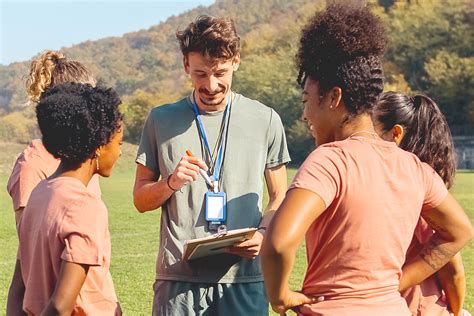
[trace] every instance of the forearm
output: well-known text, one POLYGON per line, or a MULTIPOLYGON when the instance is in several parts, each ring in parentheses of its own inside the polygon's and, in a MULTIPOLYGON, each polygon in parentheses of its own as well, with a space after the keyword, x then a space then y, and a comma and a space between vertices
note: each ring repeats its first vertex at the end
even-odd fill
POLYGON ((175 192, 167 183, 167 177, 156 182, 154 181, 147 181, 146 183, 142 183, 138 188, 136 187, 134 191, 134 204, 137 209, 141 213, 154 210, 162 206, 175 192))
POLYGON ((456 239, 452 241, 446 240, 439 236, 436 232, 421 251, 419 255, 412 262, 408 263, 403 267, 399 290, 402 291, 418 284, 447 264, 456 253, 459 252, 468 240, 456 239))
POLYGON ((84 283, 90 266, 70 262, 62 261, 61 267, 57 283, 54 291, 47 305, 42 311, 41 316, 71 315, 72 312, 76 303, 76 300, 84 283))
POLYGON ((271 245, 271 241, 267 242, 264 242, 264 248, 265 256, 262 256, 261 261, 267 294, 269 302, 275 307, 283 304, 283 299, 290 290, 289 285, 289 279, 296 255, 296 251, 287 249, 284 251, 279 251, 275 249, 273 245, 271 245))
POLYGON ((451 312, 455 315, 461 315, 463 305, 465 296, 465 291, 466 287, 464 269, 462 262, 461 256, 458 252, 445 266, 438 271, 437 276, 446 295, 451 312))
POLYGON ((24 298, 25 288, 21 274, 20 261, 17 260, 10 288, 9 288, 7 304, 7 315, 12 316, 26 315, 22 308, 23 298, 24 298))

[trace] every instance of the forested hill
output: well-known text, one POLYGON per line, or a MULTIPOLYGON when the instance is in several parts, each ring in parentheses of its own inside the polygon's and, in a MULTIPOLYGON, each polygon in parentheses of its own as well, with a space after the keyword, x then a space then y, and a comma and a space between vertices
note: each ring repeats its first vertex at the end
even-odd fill
MULTIPOLYGON (((184 85, 181 57, 175 35, 176 30, 183 28, 198 15, 203 14, 233 17, 239 33, 244 40, 248 33, 263 27, 270 28, 283 22, 294 25, 296 21, 303 19, 297 13, 306 4, 307 11, 314 12, 320 1, 308 0, 217 0, 214 4, 208 7, 201 6, 177 16, 170 17, 164 22, 156 25, 148 29, 126 34, 121 37, 110 37, 95 41, 87 41, 63 50, 70 58, 78 60, 86 64, 107 84, 112 86, 122 95, 129 95, 138 89, 154 93, 165 90, 169 93, 173 90, 182 90, 184 85)), ((14 111, 20 105, 25 102, 23 76, 28 72, 29 60, 0 68, 0 107, 7 112, 14 111)))
MULTIPOLYGON (((63 50, 69 57, 85 63, 106 84, 113 87, 122 95, 124 103, 123 109, 126 115, 126 136, 129 141, 136 142, 145 116, 153 106, 176 99, 189 92, 190 88, 182 67, 182 59, 175 36, 176 30, 182 29, 199 14, 233 17, 242 40, 242 63, 236 75, 233 86, 235 90, 275 108, 280 114, 286 129, 292 157, 298 162, 311 148, 312 140, 308 137, 306 127, 299 120, 301 113, 300 92, 295 83, 296 73, 294 61, 300 30, 310 15, 324 7, 326 0, 217 0, 210 7, 199 7, 169 19, 148 29, 96 41, 87 41, 63 50)), ((386 23, 390 40, 385 62, 386 90, 395 90, 409 93, 424 92, 436 100, 444 112, 455 134, 474 134, 474 7, 471 0, 424 0, 420 1, 400 0, 358 0, 369 4, 372 8, 386 23)), ((0 139, 23 141, 30 139, 36 132, 32 107, 24 108, 24 76, 28 71, 29 61, 0 67, 0 139)))

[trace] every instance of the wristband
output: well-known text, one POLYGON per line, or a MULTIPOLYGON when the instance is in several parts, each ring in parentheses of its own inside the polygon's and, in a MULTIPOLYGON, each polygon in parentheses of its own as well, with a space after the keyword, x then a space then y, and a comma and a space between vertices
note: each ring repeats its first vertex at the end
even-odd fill
POLYGON ((167 184, 170 189, 174 192, 178 191, 178 189, 174 189, 170 184, 169 181, 170 183, 170 179, 173 174, 169 175, 166 181, 167 184))

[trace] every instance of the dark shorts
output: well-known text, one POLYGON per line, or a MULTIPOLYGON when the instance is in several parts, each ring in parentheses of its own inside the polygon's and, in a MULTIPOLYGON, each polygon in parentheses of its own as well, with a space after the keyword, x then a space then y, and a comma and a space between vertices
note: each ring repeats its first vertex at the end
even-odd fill
POLYGON ((263 282, 241 283, 210 283, 196 283, 172 281, 156 280, 154 287, 153 316, 171 315, 175 316, 192 315, 201 315, 212 316, 217 315, 230 316, 234 315, 239 316, 253 315, 257 316, 268 315, 268 303, 263 282))

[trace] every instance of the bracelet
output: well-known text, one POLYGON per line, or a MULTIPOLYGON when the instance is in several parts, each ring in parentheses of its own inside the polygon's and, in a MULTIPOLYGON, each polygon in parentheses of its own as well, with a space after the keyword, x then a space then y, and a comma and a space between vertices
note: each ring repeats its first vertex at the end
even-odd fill
POLYGON ((178 189, 176 189, 172 188, 172 187, 169 182, 171 177, 173 174, 172 174, 168 176, 166 182, 169 188, 174 192, 178 191, 178 189))

